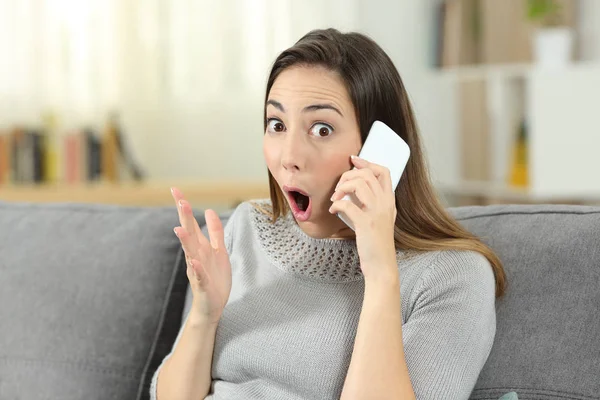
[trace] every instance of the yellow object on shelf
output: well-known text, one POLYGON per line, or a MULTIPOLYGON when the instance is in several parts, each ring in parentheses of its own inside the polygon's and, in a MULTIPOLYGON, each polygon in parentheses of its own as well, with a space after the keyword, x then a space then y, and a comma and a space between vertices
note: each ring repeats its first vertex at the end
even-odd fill
POLYGON ((527 128, 524 120, 521 124, 513 150, 513 156, 509 178, 509 185, 516 187, 528 187, 529 183, 528 158, 527 128))
POLYGON ((44 164, 43 169, 42 167, 43 174, 42 178, 44 182, 54 183, 60 181, 60 145, 61 145, 57 130, 58 122, 56 114, 50 111, 43 115, 44 123, 44 129, 42 150, 44 154, 43 160, 44 164))

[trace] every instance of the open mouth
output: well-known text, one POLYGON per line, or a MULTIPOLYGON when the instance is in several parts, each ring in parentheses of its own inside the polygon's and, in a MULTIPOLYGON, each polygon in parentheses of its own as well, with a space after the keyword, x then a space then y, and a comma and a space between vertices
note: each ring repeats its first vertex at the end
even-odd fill
POLYGON ((310 201, 309 197, 301 193, 294 191, 290 192, 290 193, 298 208, 301 212, 305 212, 307 209, 310 201))
POLYGON ((295 188, 287 187, 283 187, 288 196, 290 201, 292 212, 297 220, 304 221, 308 220, 310 216, 312 205, 311 199, 309 195, 299 189, 295 188))

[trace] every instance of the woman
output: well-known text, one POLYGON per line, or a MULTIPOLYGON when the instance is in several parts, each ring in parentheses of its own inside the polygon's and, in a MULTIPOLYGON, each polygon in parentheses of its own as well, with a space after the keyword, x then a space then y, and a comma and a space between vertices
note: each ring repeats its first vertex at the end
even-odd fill
POLYGON ((310 32, 276 59, 268 79, 265 102, 264 156, 269 170, 270 199, 239 204, 224 229, 214 211, 205 212, 209 238, 202 234, 182 193, 173 188, 181 225, 175 229, 188 259, 187 273, 193 296, 190 309, 171 353, 154 375, 151 395, 159 400, 196 399, 467 399, 490 352, 495 334, 495 299, 505 291, 505 273, 494 252, 450 217, 439 202, 429 181, 416 124, 404 86, 391 60, 378 45, 364 35, 328 29, 310 32), (407 142, 412 153, 397 189, 392 192, 388 169, 356 157, 374 120, 385 122, 407 142), (355 226, 355 233, 335 215, 343 211, 355 226), (342 197, 353 192, 363 204, 361 209, 342 197))

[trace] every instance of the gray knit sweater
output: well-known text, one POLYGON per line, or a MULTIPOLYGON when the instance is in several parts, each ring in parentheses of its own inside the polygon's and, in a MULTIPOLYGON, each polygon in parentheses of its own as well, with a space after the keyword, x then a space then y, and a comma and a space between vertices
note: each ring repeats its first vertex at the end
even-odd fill
MULTIPOLYGON (((364 283, 354 240, 314 239, 304 233, 289 214, 272 225, 268 216, 258 210, 256 205, 268 210, 271 204, 267 199, 255 202, 246 202, 237 207, 225 228, 226 244, 232 265, 233 281, 231 294, 217 329, 213 360, 211 393, 205 399, 218 400, 285 399, 339 399, 350 361, 364 293, 364 283)), ((495 307, 495 284, 493 272, 487 259, 478 253, 469 251, 437 251, 422 253, 398 251, 397 255, 401 288, 403 343, 411 381, 418 400, 459 400, 468 398, 490 353, 496 330, 495 307)), ((156 382, 160 367, 152 379, 151 398, 156 400, 156 382)), ((189 307, 189 301, 184 314, 184 324, 189 307)))

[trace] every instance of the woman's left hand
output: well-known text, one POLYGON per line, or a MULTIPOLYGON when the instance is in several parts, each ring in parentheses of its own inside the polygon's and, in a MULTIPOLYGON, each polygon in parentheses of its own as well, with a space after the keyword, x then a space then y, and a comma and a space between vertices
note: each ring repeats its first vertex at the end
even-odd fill
POLYGON ((343 174, 331 199, 333 203, 329 210, 333 214, 340 212, 344 213, 354 226, 361 268, 366 281, 388 282, 392 279, 398 279, 398 271, 394 241, 394 228, 397 211, 395 205, 395 194, 392 189, 390 173, 388 168, 372 163, 358 157, 352 157, 352 162, 356 168, 343 174), (342 200, 346 194, 354 194, 362 206, 362 209, 349 200, 342 200))

